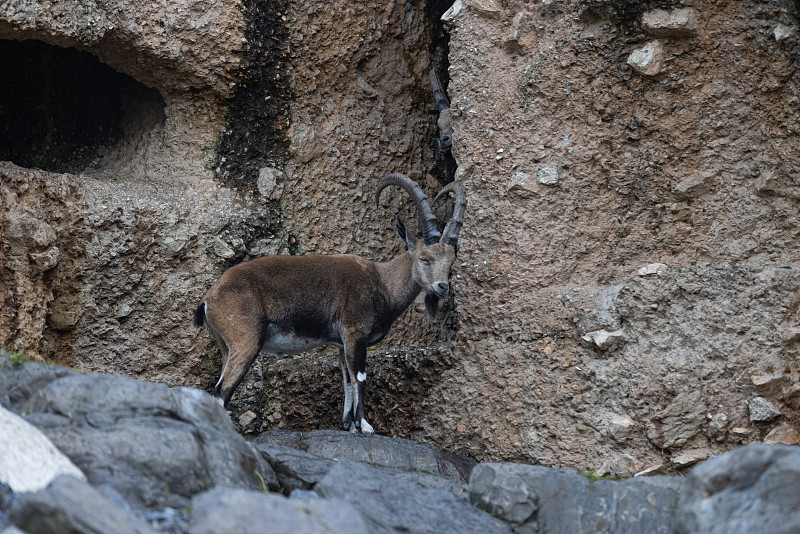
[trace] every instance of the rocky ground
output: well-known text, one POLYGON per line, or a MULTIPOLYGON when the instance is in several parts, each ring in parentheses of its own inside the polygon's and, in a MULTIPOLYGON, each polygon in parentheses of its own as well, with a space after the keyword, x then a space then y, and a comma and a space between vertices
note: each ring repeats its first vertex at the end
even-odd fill
POLYGON ((85 374, 61 367, 22 361, 20 356, 2 352, 0 358, 0 533, 174 533, 259 532, 316 533, 321 532, 550 533, 718 533, 793 532, 800 527, 800 450, 796 447, 760 445, 746 446, 695 467, 685 479, 667 476, 609 480, 572 470, 514 463, 481 463, 408 440, 336 431, 268 431, 248 442, 235 432, 227 413, 207 393, 191 388, 174 388, 113 375, 85 374))

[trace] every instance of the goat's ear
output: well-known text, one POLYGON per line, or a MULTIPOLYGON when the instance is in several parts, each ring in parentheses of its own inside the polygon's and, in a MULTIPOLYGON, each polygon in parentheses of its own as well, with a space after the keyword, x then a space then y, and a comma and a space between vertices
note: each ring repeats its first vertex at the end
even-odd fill
POLYGON ((413 239, 409 239, 405 226, 401 219, 399 215, 396 218, 396 228, 399 235, 403 240, 406 244, 410 252, 413 253, 416 246, 416 244, 413 239))

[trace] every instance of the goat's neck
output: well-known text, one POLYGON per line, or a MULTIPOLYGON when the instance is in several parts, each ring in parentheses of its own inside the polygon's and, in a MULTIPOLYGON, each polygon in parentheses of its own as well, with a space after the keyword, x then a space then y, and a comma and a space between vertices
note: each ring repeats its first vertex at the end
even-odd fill
POLYGON ((419 294, 423 288, 414 281, 412 277, 412 264, 413 258, 407 251, 386 263, 380 263, 376 265, 381 278, 388 292, 391 307, 395 310, 397 315, 406 309, 414 300, 419 294))

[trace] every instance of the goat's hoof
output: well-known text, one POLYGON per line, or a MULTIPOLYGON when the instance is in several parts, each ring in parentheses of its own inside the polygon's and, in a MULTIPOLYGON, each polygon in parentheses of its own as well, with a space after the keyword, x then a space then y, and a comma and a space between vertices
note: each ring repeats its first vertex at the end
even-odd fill
POLYGON ((358 429, 355 424, 351 422, 350 426, 348 430, 351 433, 356 434, 358 433, 358 429))
POLYGON ((365 420, 367 419, 361 419, 360 427, 361 433, 367 434, 371 434, 375 433, 373 427, 365 420))

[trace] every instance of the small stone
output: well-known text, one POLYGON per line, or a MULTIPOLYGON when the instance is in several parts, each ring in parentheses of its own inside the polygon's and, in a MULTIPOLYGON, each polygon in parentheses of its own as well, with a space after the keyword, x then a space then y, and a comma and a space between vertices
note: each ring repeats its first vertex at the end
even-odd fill
POLYGON ((214 252, 217 256, 225 259, 229 259, 235 256, 235 251, 226 243, 222 239, 218 237, 214 243, 214 252))
POLYGON ((664 474, 664 466, 661 464, 657 464, 640 471, 634 474, 634 477, 645 476, 650 476, 655 475, 664 474))
POLYGON ((668 266, 662 263, 652 263, 640 268, 638 272, 638 276, 646 276, 659 274, 665 272, 669 270, 668 266))
POLYGON ((751 375, 751 380, 754 385, 759 386, 767 386, 776 382, 784 377, 784 371, 778 371, 778 372, 756 375, 751 375))
POLYGON ((694 464, 699 461, 707 459, 712 456, 712 451, 707 448, 702 448, 700 449, 694 449, 680 452, 680 453, 671 457, 671 461, 676 465, 682 467, 686 467, 694 464))
POLYGON ((681 9, 669 10, 657 9, 649 11, 643 14, 642 19, 642 27, 644 31, 652 35, 676 37, 696 35, 698 30, 698 24, 695 10, 690 8, 683 8, 681 9))
POLYGON ((469 7, 477 14, 485 18, 499 18, 500 10, 497 6, 494 0, 469 0, 468 3, 469 7))
POLYGON ((783 24, 779 24, 773 29, 773 34, 776 41, 781 41, 795 34, 795 28, 783 24))
POLYGON ((32 253, 29 255, 31 260, 37 267, 43 271, 50 270, 58 265, 60 254, 60 250, 56 247, 50 247, 47 251, 40 253, 32 253))
POLYGON ((623 343, 627 340, 627 336, 622 329, 611 332, 601 330, 590 332, 581 337, 582 339, 592 344, 601 350, 606 351, 611 349, 623 343))
POLYGON ((787 423, 781 423, 769 432, 764 439, 764 443, 771 444, 775 444, 796 445, 800 444, 800 432, 793 426, 787 423))
POLYGON ((657 74, 663 69, 663 49, 659 41, 654 41, 647 43, 644 47, 634 50, 628 57, 627 62, 633 69, 645 75, 652 76, 657 74))
POLYGON ((531 180, 531 176, 527 173, 518 170, 512 177, 507 188, 508 192, 512 192, 524 197, 528 196, 536 191, 536 186, 531 180))
POLYGON ((537 178, 540 183, 547 185, 552 185, 558 183, 558 171, 555 167, 541 167, 537 174, 537 178))
POLYGON ((80 312, 66 311, 54 311, 48 315, 47 320, 49 325, 58 331, 67 331, 73 329, 77 324, 82 314, 80 312))
POLYGON ((257 184, 258 189, 261 196, 266 199, 276 200, 280 198, 283 192, 284 186, 285 174, 279 169, 271 167, 260 168, 257 184))
POLYGON ((756 422, 761 422, 770 421, 781 415, 781 411, 772 403, 762 397, 755 397, 747 402, 750 414, 750 420, 756 422))
POLYGON ((707 430, 707 436, 720 442, 724 439, 728 421, 727 415, 724 413, 718 413, 713 415, 709 414, 709 422, 707 430))
POLYGON ((629 417, 625 415, 615 417, 609 422, 608 433, 611 438, 618 442, 624 441, 629 437, 630 431, 635 425, 635 422, 629 417))
POLYGON ((449 23, 453 22, 461 13, 463 8, 462 0, 456 0, 450 8, 442 15, 441 20, 442 22, 449 23))
POLYGON ((684 199, 697 198, 711 191, 715 174, 711 172, 704 172, 698 175, 688 178, 680 182, 673 190, 678 197, 684 199))
POLYGON ((733 427, 730 432, 733 434, 739 435, 741 436, 746 435, 750 433, 750 429, 746 427, 733 427))
POLYGON ((249 410, 239 415, 238 422, 242 430, 248 432, 254 430, 253 424, 257 417, 253 411, 249 410))

